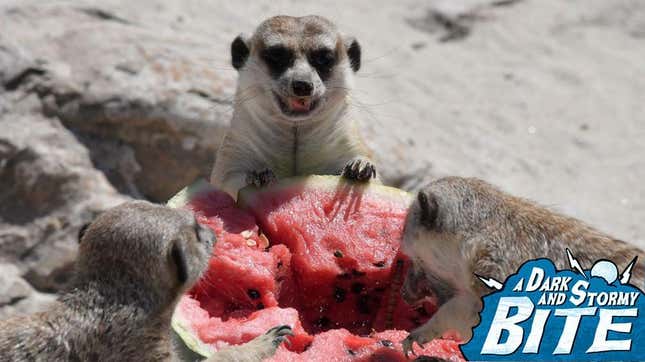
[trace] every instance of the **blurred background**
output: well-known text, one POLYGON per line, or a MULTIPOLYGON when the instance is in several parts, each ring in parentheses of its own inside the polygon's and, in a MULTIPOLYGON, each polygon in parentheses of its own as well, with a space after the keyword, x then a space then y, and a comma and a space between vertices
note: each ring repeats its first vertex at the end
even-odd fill
POLYGON ((230 119, 237 72, 230 66, 229 44, 238 33, 249 33, 268 16, 319 14, 334 20, 343 32, 356 36, 362 46, 364 63, 357 76, 354 97, 364 135, 376 155, 378 169, 387 184, 413 190, 428 180, 447 175, 477 176, 496 184, 501 188, 579 218, 615 236, 645 246, 645 0, 582 0, 310 1, 107 0, 91 1, 0 0, 0 317, 35 311, 50 303, 69 279, 79 228, 103 210, 133 197, 163 202, 197 177, 209 175, 216 151, 230 119))

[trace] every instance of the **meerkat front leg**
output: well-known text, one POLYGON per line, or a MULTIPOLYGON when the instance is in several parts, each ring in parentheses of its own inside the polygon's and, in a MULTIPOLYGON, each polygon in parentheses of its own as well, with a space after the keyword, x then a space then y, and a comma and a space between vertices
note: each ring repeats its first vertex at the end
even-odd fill
POLYGON ((476 325, 480 306, 479 299, 474 293, 463 291, 454 296, 443 304, 431 318, 428 322, 414 330, 402 342, 404 352, 407 358, 409 353, 415 354, 413 348, 415 341, 420 347, 436 338, 440 337, 446 332, 450 330, 456 330, 464 341, 468 341, 472 336, 472 327, 476 325))
POLYGON ((377 177, 376 171, 375 167, 371 161, 363 157, 356 157, 348 162, 344 167, 341 173, 341 176, 350 180, 365 182, 377 177))
POLYGON ((287 336, 294 336, 291 327, 287 325, 283 325, 272 328, 264 334, 259 336, 252 340, 244 344, 226 348, 219 351, 205 361, 207 362, 260 362, 267 358, 272 357, 283 342, 287 341, 287 336))

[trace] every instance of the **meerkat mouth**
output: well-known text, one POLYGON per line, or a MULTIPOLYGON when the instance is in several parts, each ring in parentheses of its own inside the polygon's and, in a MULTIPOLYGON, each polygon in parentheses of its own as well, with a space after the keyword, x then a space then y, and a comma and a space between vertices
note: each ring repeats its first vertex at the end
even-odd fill
POLYGON ((315 110, 316 110, 320 102, 320 99, 315 99, 311 97, 282 97, 275 93, 274 92, 274 96, 279 107, 283 114, 290 117, 301 117, 310 115, 315 110))

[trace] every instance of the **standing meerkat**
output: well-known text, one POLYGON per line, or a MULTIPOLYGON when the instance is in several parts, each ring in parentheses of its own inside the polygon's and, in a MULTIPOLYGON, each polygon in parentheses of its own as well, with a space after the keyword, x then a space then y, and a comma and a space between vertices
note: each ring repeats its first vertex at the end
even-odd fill
MULTIPOLYGON (((618 265, 626 266, 636 257, 643 258, 645 252, 637 247, 604 234, 576 219, 558 214, 527 200, 509 195, 481 180, 470 178, 449 177, 435 181, 419 192, 417 200, 411 207, 404 230, 403 251, 411 258, 412 264, 402 288, 403 298, 412 305, 429 295, 435 295, 440 305, 439 309, 427 323, 414 330, 403 342, 405 355, 411 352, 414 343, 423 344, 441 335, 448 330, 456 330, 466 342, 472 335, 472 329, 478 322, 478 314, 481 309, 481 297, 491 292, 474 274, 504 280, 516 271, 526 260, 549 257, 559 269, 569 269, 566 248, 573 250, 578 261, 584 265, 591 265, 599 259, 609 259, 618 265)), ((631 283, 642 288, 645 279, 645 268, 639 264, 634 267, 631 283)))
MULTIPOLYGON (((50 310, 32 315, 13 318, 0 322, 0 361, 174 361, 178 359, 171 346, 170 327, 172 313, 179 299, 198 279, 208 263, 215 238, 211 230, 198 224, 190 212, 165 207, 141 201, 123 204, 105 212, 89 225, 81 238, 75 276, 71 290, 62 296, 57 304, 50 310)), ((280 326, 243 345, 230 347, 215 354, 209 361, 260 361, 265 357, 271 356, 290 331, 289 326, 280 326)))
POLYGON ((230 129, 217 153, 210 183, 236 197, 239 189, 249 184, 263 186, 278 178, 314 174, 340 174, 350 179, 364 181, 377 177, 375 168, 362 141, 350 107, 350 92, 353 85, 353 73, 359 70, 361 63, 361 47, 354 38, 341 35, 332 22, 319 16, 292 17, 288 16, 275 16, 262 22, 251 37, 239 35, 231 44, 232 66, 239 71, 239 77, 230 129))

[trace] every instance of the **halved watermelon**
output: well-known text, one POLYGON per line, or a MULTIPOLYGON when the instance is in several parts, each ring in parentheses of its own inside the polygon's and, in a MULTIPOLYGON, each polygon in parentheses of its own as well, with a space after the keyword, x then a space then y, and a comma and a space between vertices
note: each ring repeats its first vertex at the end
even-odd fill
MULTIPOLYGON (((194 288, 181 300, 173 318, 173 327, 191 349, 205 356, 225 346, 247 342, 275 325, 288 324, 294 329, 294 336, 278 350, 272 361, 405 361, 400 342, 411 329, 425 322, 436 308, 430 303, 415 309, 402 302, 400 288, 409 262, 399 252, 404 221, 411 195, 397 189, 374 184, 354 184, 334 176, 312 176, 284 180, 265 189, 247 188, 240 191, 238 204, 225 193, 215 190, 203 181, 184 190, 169 202, 169 206, 189 208, 195 212, 199 221, 213 228, 218 239, 209 268, 194 288)), ((435 340, 417 353, 458 361, 463 359, 455 340, 435 340)))

